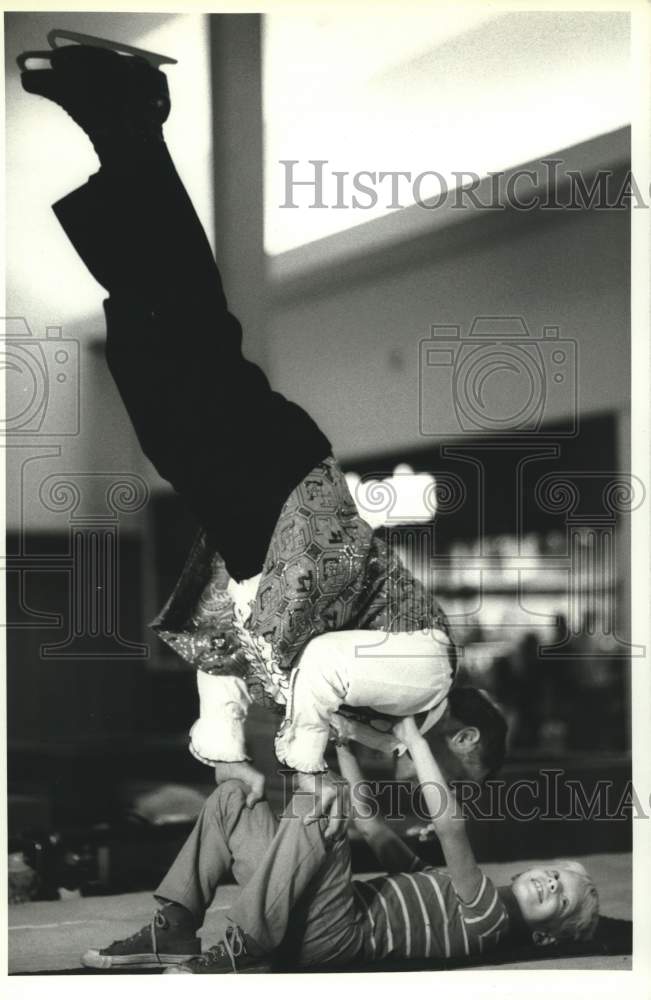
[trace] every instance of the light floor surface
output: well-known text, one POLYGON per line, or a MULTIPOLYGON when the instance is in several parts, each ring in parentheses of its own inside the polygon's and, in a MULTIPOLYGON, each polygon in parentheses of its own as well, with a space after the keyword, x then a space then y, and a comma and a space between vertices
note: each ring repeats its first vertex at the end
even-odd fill
MULTIPOLYGON (((140 893, 25 903, 9 907, 9 972, 13 975, 79 971, 79 956, 90 947, 104 947, 117 938, 124 938, 137 930, 150 919, 155 904, 150 893, 140 893)), ((632 859, 630 854, 602 854, 579 858, 594 876, 600 895, 601 911, 604 916, 632 920, 632 859)), ((631 968, 631 955, 601 955, 546 959, 541 953, 541 960, 500 964, 501 969, 596 969, 625 970, 631 968)), ((236 898, 238 886, 226 885, 219 890, 201 933, 204 949, 217 941, 225 931, 227 911, 236 898)), ((488 864, 481 866, 496 884, 508 883, 512 874, 536 863, 519 861, 515 864, 488 864)))

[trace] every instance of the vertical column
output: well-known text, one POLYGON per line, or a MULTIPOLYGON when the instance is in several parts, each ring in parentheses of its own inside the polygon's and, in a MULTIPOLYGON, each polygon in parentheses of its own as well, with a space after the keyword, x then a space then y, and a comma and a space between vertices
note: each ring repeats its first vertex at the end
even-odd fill
POLYGON ((229 305, 242 324, 244 335, 244 354, 265 368, 266 277, 265 273, 263 205, 263 152, 261 16, 257 14, 219 14, 210 16, 210 38, 212 58, 212 82, 216 255, 229 305))

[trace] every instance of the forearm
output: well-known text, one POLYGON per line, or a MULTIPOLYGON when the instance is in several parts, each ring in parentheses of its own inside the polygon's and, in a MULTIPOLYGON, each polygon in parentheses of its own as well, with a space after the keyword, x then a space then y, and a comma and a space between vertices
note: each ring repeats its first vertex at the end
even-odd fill
POLYGON ((388 828, 386 823, 377 811, 377 805, 371 794, 371 785, 364 777, 358 762, 353 752, 346 746, 337 746, 337 758, 340 772, 351 788, 352 819, 356 828, 364 838, 370 842, 377 839, 388 828))
POLYGON ((355 827, 376 856, 381 868, 390 872, 411 871, 420 864, 419 859, 398 834, 393 831, 389 825, 379 813, 377 804, 371 793, 370 783, 365 779, 354 754, 346 745, 337 747, 338 764, 342 775, 351 787, 352 819, 355 827))
POLYGON ((457 808, 455 796, 448 787, 447 782, 426 740, 418 734, 409 739, 409 752, 415 765, 419 784, 432 823, 439 838, 457 825, 459 820, 463 821, 457 808))
POLYGON ((445 778, 427 742, 419 735, 411 734, 408 740, 408 747, 416 768, 421 790, 444 856, 455 890, 462 899, 471 901, 481 881, 481 873, 477 865, 466 831, 465 821, 454 794, 448 786, 445 778))
POLYGON ((245 743, 245 724, 251 699, 244 681, 237 677, 213 675, 197 670, 197 684, 200 703, 199 717, 190 731, 190 749, 194 756, 206 764, 214 764, 218 762, 232 762, 248 760, 245 743))
POLYGON ((346 744, 336 746, 336 751, 339 768, 341 775, 348 783, 353 788, 363 782, 364 778, 359 764, 355 755, 346 744))

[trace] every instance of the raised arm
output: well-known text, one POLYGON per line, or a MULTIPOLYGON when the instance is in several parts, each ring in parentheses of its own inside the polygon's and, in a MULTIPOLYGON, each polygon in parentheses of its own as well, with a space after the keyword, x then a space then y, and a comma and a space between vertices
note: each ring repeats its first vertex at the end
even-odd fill
POLYGON ((394 728, 394 732, 407 746, 415 765, 422 793, 436 833, 439 839, 451 880, 458 895, 465 902, 469 902, 475 898, 482 882, 482 874, 476 862, 466 831, 465 821, 459 808, 453 791, 449 788, 428 744, 419 732, 412 717, 400 721, 394 728))
POLYGON ((422 861, 378 813, 376 804, 371 795, 369 782, 364 778, 357 759, 348 744, 337 745, 337 755, 340 772, 351 788, 352 812, 352 819, 356 828, 371 848, 384 870, 390 872, 412 871, 422 866, 422 861))

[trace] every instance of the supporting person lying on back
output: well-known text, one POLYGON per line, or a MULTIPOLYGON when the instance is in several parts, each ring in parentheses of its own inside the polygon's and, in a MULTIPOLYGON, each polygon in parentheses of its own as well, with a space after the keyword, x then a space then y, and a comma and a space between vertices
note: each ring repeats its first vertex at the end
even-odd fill
MULTIPOLYGON (((207 801, 192 834, 155 894, 161 905, 151 924, 125 940, 86 953, 82 963, 93 968, 167 964, 169 971, 201 974, 270 971, 279 949, 298 966, 337 967, 386 959, 460 958, 481 956, 488 961, 496 949, 532 942, 542 946, 565 940, 587 940, 593 935, 598 918, 598 895, 591 878, 578 862, 553 862, 515 875, 510 886, 496 887, 477 865, 459 808, 430 749, 411 717, 396 726, 398 736, 407 745, 445 858, 446 873, 423 863, 381 818, 353 814, 355 823, 389 874, 366 881, 352 879, 348 836, 325 837, 326 821, 315 814, 320 804, 309 794, 297 794, 278 823, 264 801, 247 810, 245 786, 235 780, 222 783, 207 801), (197 933, 221 881, 232 870, 243 891, 228 914, 230 925, 223 940, 201 955, 197 933)), ((343 745, 338 748, 339 765, 353 792, 363 778, 353 753, 343 745)))

